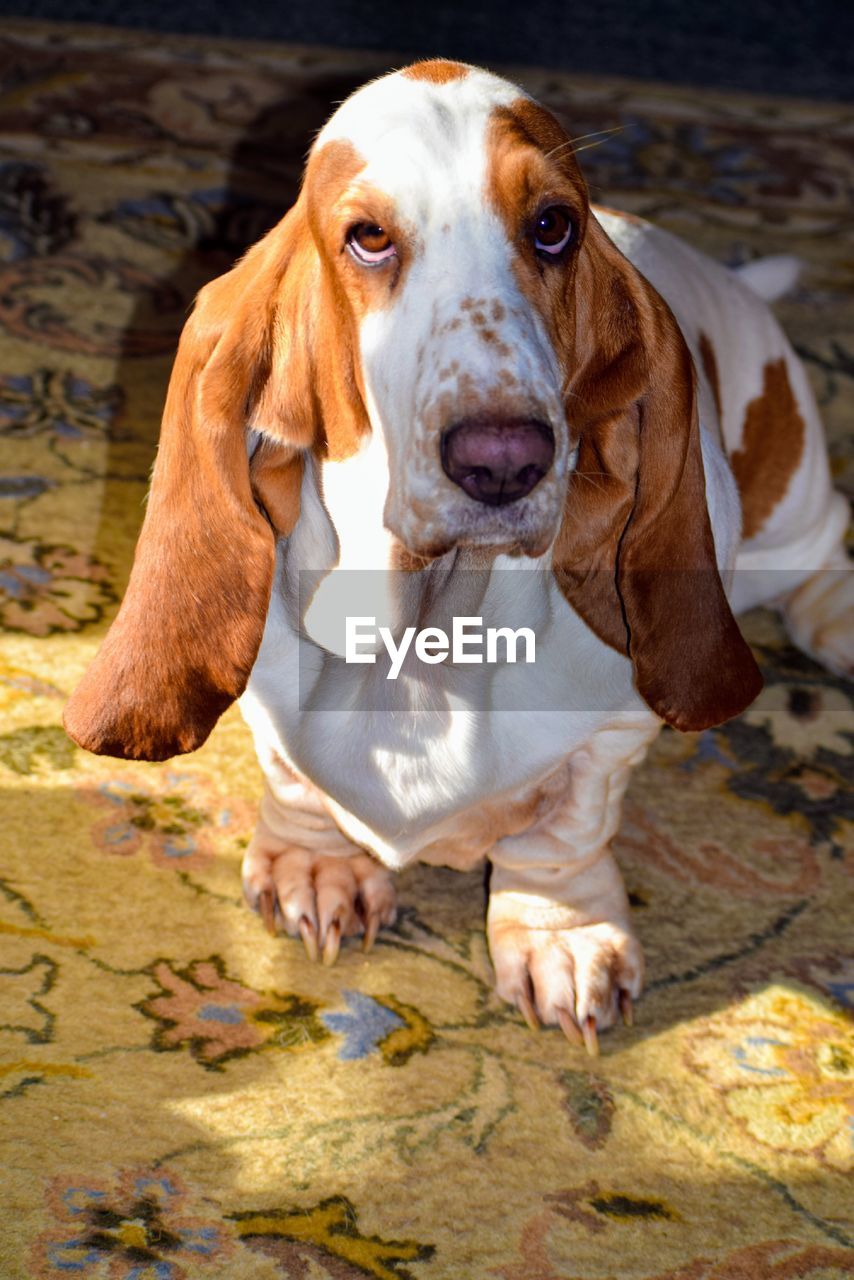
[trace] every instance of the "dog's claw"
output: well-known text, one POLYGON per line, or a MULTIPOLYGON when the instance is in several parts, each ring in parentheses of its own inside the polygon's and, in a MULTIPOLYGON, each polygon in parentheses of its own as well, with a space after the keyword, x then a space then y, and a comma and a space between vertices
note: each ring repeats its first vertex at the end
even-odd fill
POLYGON ((556 1014, 560 1027, 567 1040, 573 1045, 580 1046, 585 1043, 581 1030, 569 1011, 563 1008, 557 1008, 556 1014))
POLYGON ((322 958, 323 964, 330 967, 335 964, 339 954, 341 938, 341 928, 340 923, 336 920, 329 925, 323 947, 322 958))
POLYGON ((298 928, 308 957, 311 962, 317 962, 319 955, 318 941, 315 926, 306 916, 302 916, 299 921, 298 928))
POLYGON ((526 1023, 531 1030, 539 1030, 540 1024, 533 1002, 528 994, 523 992, 518 995, 517 1000, 517 1005, 526 1023))
POLYGON ((395 916, 395 897, 390 873, 369 854, 360 852, 344 857, 313 853, 308 850, 288 847, 280 852, 271 851, 259 840, 250 845, 243 862, 244 897, 271 933, 288 935, 301 940, 309 960, 334 965, 345 939, 364 934, 365 950, 370 949, 382 928, 393 923, 395 916))
POLYGON ((618 1002, 623 1021, 625 1025, 631 1027, 633 1024, 633 1004, 631 994, 627 991, 623 989, 619 991, 618 1002))
POLYGON ((582 1028, 583 1041, 589 1055, 595 1057, 599 1057, 599 1047, 596 1022, 595 1018, 591 1015, 586 1018, 582 1028))
POLYGON ((273 890, 268 888, 261 891, 258 900, 258 910, 265 928, 270 935, 276 936, 277 932, 275 920, 275 895, 273 890))
POLYGON ((367 953, 371 951, 374 945, 380 926, 380 917, 376 914, 370 914, 365 921, 365 929, 362 947, 363 952, 367 953))

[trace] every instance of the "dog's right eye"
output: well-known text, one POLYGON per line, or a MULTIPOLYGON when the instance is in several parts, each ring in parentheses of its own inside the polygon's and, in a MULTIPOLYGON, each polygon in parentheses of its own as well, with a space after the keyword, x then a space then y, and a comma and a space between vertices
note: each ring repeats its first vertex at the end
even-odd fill
POLYGON ((394 243, 386 231, 379 224, 361 223, 353 227, 348 234, 347 245, 354 257, 360 262, 371 265, 382 262, 394 256, 396 252, 394 243))

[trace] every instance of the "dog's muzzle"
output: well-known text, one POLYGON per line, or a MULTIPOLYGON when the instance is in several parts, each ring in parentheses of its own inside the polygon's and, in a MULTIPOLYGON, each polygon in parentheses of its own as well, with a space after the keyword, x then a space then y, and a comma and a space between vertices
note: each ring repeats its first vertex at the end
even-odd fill
POLYGON ((444 473, 475 501, 492 506, 504 506, 527 496, 550 470, 554 459, 555 441, 552 429, 545 423, 531 419, 478 419, 464 420, 446 429, 441 436, 441 459, 444 473))

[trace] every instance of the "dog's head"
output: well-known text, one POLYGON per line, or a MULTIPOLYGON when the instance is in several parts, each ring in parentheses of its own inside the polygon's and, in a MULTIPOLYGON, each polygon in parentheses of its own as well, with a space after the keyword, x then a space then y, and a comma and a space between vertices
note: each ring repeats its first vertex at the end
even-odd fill
POLYGON ((224 708, 243 691, 260 643, 272 582, 275 536, 289 534, 297 521, 304 458, 339 461, 380 439, 389 464, 383 523, 416 563, 464 545, 535 557, 553 548, 554 569, 564 593, 603 640, 631 656, 639 690, 659 715, 682 728, 701 727, 735 714, 757 693, 757 672, 723 597, 706 506, 691 359, 667 305, 613 246, 594 217, 569 138, 552 115, 506 81, 462 64, 438 61, 418 64, 363 87, 336 111, 313 145, 299 199, 284 219, 226 275, 205 287, 185 328, 171 380, 148 507, 126 598, 104 644, 66 709, 66 728, 81 745, 101 753, 158 759, 201 745, 224 708), (248 430, 262 439, 248 460, 248 430))

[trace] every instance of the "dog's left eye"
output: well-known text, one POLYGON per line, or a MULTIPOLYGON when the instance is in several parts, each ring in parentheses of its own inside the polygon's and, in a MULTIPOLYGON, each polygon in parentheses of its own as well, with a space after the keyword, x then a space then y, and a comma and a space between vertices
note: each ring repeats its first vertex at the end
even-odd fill
POLYGON ((559 255, 569 242, 573 233, 573 225, 569 211, 561 206, 552 206, 539 213, 534 225, 534 244, 537 251, 552 256, 559 255))
POLYGON ((347 240, 348 247, 353 255, 358 261, 368 264, 379 263, 394 256, 396 252, 395 245, 388 233, 378 224, 361 223, 351 228, 347 240))

